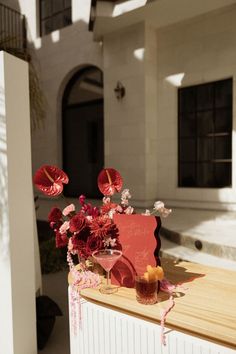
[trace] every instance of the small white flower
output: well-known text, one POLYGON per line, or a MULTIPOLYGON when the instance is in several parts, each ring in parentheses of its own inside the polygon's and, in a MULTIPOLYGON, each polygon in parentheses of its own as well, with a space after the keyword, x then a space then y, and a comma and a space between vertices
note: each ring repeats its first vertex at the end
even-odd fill
POLYGON ((113 239, 110 237, 106 239, 102 242, 104 242, 104 246, 107 247, 111 246, 112 247, 116 246, 116 238, 113 238, 113 239))
POLYGON ((124 206, 128 206, 129 203, 128 199, 132 198, 131 197, 131 193, 130 195, 129 189, 124 189, 121 194, 121 204, 124 206))
POLYGON ((165 218, 169 216, 169 215, 172 211, 172 209, 168 209, 164 208, 161 213, 161 216, 165 218))
POLYGON ((117 212, 116 211, 115 209, 111 209, 108 213, 108 217, 111 219, 113 219, 113 215, 117 212))
POLYGON ((151 215, 150 210, 146 209, 145 213, 143 213, 140 215, 149 216, 151 215))
POLYGON ((121 194, 121 199, 130 199, 131 197, 131 193, 130 195, 129 189, 124 189, 121 194))
POLYGON ((154 209, 155 211, 159 211, 164 208, 164 203, 161 201, 156 201, 154 204, 154 209))
POLYGON ((110 240, 110 246, 112 247, 116 246, 116 238, 114 238, 110 240))
POLYGON ((128 206, 129 202, 128 199, 121 199, 121 204, 124 206, 128 206))
POLYGON ((108 197, 103 197, 103 204, 107 204, 110 203, 110 198, 108 197))
POLYGON ((124 213, 128 215, 129 215, 133 214, 134 208, 130 206, 128 207, 124 210, 124 213))

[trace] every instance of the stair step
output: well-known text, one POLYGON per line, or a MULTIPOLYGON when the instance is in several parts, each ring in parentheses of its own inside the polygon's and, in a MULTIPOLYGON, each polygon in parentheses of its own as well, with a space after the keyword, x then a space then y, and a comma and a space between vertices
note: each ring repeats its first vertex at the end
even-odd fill
POLYGON ((209 266, 212 266, 236 271, 236 261, 231 260, 216 256, 200 251, 179 245, 168 240, 162 237, 161 240, 161 251, 160 253, 161 257, 170 258, 178 260, 182 260, 202 264, 209 266))
POLYGON ((180 246, 184 246, 185 248, 190 249, 198 253, 200 252, 203 253, 221 258, 224 258, 232 261, 236 260, 236 246, 224 244, 224 234, 216 231, 216 235, 215 239, 219 240, 220 237, 223 242, 220 243, 208 238, 201 235, 191 234, 184 232, 175 232, 168 228, 161 227, 161 233, 162 239, 164 238, 171 242, 180 246))

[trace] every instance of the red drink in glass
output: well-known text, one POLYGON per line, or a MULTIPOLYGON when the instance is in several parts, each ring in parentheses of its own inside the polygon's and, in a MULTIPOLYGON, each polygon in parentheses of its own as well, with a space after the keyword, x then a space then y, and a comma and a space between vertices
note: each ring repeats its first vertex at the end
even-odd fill
POLYGON ((136 276, 135 280, 136 296, 137 301, 142 304, 154 304, 157 302, 158 282, 157 280, 152 280, 150 281, 146 279, 142 276, 136 276))

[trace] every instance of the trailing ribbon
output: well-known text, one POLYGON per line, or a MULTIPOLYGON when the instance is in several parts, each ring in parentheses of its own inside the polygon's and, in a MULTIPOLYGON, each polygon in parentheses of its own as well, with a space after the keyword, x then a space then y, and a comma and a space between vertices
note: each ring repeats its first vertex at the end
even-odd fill
POLYGON ((160 310, 161 320, 161 344, 166 345, 166 337, 164 331, 165 323, 168 313, 172 310, 175 305, 175 303, 173 293, 176 289, 177 287, 182 289, 184 291, 188 289, 184 287, 179 284, 175 285, 171 283, 166 279, 162 279, 164 280, 160 281, 160 290, 169 294, 170 294, 168 306, 164 310, 162 309, 160 310))
POLYGON ((71 316, 73 333, 76 337, 77 331, 77 319, 76 304, 78 304, 79 316, 79 326, 81 327, 82 320, 81 315, 81 301, 80 290, 87 288, 96 288, 100 283, 100 275, 87 270, 81 265, 81 271, 78 271, 75 267, 70 253, 68 250, 67 255, 67 261, 69 265, 70 271, 72 275, 73 283, 71 284, 70 299, 71 316))

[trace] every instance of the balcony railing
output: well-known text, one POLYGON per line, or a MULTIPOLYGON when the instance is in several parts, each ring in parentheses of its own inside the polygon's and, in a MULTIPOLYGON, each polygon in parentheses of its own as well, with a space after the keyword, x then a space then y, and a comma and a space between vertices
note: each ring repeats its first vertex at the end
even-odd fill
POLYGON ((19 12, 5 5, 0 3, 0 50, 4 50, 10 53, 15 55, 24 57, 26 54, 27 43, 26 36, 26 25, 25 16, 19 12))

